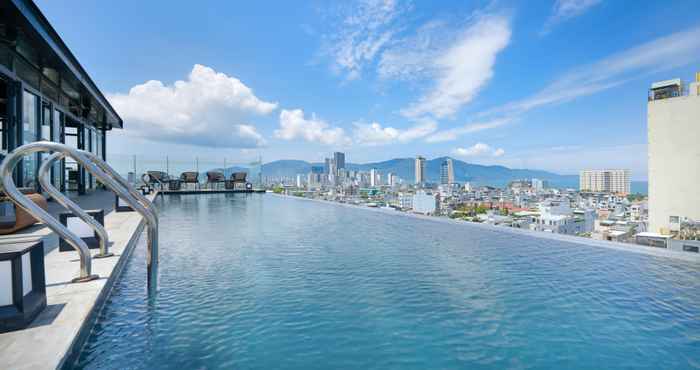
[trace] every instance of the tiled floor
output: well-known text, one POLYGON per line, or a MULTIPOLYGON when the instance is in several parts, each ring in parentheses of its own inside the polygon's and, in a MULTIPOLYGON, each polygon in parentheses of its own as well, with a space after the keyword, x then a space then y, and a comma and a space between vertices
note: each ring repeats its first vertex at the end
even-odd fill
MULTIPOLYGON (((99 279, 83 283, 70 283, 71 279, 78 276, 80 267, 77 252, 59 252, 57 248, 57 239, 45 226, 37 225, 17 234, 0 237, 0 243, 16 240, 27 240, 43 238, 47 246, 45 256, 45 264, 47 291, 47 307, 32 323, 29 328, 13 332, 0 334, 0 369, 54 369, 60 367, 65 358, 69 353, 84 323, 89 316, 100 296, 106 292, 105 287, 115 279, 112 275, 127 250, 137 242, 140 233, 142 216, 134 212, 113 212, 113 193, 101 191, 77 199, 79 204, 86 209, 101 207, 110 212, 105 217, 105 226, 110 238, 111 252, 116 253, 114 257, 99 259, 92 259, 92 274, 99 274, 99 279)), ((49 207, 51 213, 55 215, 63 209, 58 204, 52 203, 49 207)))
MULTIPOLYGON (((10 235, 0 235, 0 244, 34 240, 41 238, 44 240, 45 253, 49 253, 58 246, 58 238, 47 228, 42 224, 37 224, 26 229, 22 230, 10 235)), ((75 195, 69 196, 70 198, 84 209, 105 209, 105 216, 114 211, 114 202, 115 204, 114 194, 109 191, 99 190, 85 195, 79 196, 75 195)), ((67 210, 55 201, 49 201, 48 206, 49 213, 58 219, 58 214, 67 210)))

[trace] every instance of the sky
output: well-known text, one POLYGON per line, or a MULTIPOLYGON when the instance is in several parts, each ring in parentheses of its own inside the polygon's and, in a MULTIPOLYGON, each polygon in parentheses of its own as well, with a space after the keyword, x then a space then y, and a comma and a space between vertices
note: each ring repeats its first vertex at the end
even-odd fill
POLYGON ((239 2, 131 1, 108 2, 37 0, 43 12, 124 120, 124 129, 110 132, 107 147, 110 156, 229 158, 229 163, 249 161, 261 156, 265 162, 280 159, 322 160, 334 151, 344 151, 348 162, 363 163, 420 155, 430 158, 448 156, 473 163, 546 170, 572 175, 585 168, 631 168, 633 180, 645 180, 647 172, 646 105, 650 83, 679 77, 688 83, 700 69, 700 1, 627 1, 602 0, 504 1, 404 1, 400 0, 239 2))

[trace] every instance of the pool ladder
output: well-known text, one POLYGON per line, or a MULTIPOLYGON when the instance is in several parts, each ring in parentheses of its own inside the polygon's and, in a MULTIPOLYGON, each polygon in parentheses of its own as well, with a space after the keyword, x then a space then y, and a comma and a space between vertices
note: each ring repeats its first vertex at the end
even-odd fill
POLYGON ((86 243, 78 236, 19 191, 14 182, 12 174, 15 167, 25 156, 41 152, 54 152, 42 162, 38 174, 38 179, 43 189, 60 204, 71 211, 90 226, 98 236, 100 250, 93 258, 103 258, 113 256, 109 251, 108 235, 104 227, 75 203, 53 186, 50 181, 50 169, 55 162, 65 158, 71 158, 128 204, 145 219, 147 227, 147 279, 149 293, 156 291, 157 284, 158 248, 158 217, 151 201, 149 200, 132 186, 110 166, 94 154, 62 144, 48 141, 40 141, 23 145, 10 152, 0 165, 0 173, 2 189, 11 200, 68 242, 78 252, 80 259, 80 275, 72 281, 81 282, 90 281, 98 278, 97 274, 92 274, 92 257, 86 243))

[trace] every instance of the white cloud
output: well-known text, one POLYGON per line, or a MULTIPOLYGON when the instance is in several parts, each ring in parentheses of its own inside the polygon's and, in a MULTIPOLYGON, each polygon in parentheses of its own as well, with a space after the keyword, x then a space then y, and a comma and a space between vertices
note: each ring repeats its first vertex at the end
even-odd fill
POLYGON ((546 34, 556 25, 570 19, 581 15, 594 6, 599 4, 602 0, 557 0, 553 7, 552 15, 547 20, 542 31, 542 34, 546 34))
POLYGON ((339 146, 351 144, 351 140, 346 135, 344 130, 339 127, 330 127, 326 122, 312 114, 310 118, 304 117, 304 113, 302 109, 287 110, 283 109, 280 114, 279 118, 280 122, 280 128, 274 131, 275 137, 285 140, 302 139, 309 142, 315 142, 327 145, 337 145, 339 146))
POLYGON ((434 20, 418 28, 415 35, 399 40, 382 53, 377 68, 378 76, 385 80, 392 79, 407 80, 428 79, 433 77, 436 73, 434 61, 452 44, 456 42, 456 32, 445 22, 434 20))
POLYGON ((464 157, 481 157, 486 156, 499 157, 504 155, 505 151, 501 148, 494 148, 489 145, 484 143, 479 142, 470 147, 466 148, 460 147, 456 148, 452 151, 453 155, 464 157))
POLYGON ((253 115, 267 115, 277 108, 277 104, 264 101, 255 96, 252 90, 239 80, 205 66, 196 64, 185 81, 177 81, 171 85, 165 85, 162 81, 152 80, 132 87, 127 94, 109 94, 108 98, 117 111, 124 120, 127 134, 155 141, 178 143, 200 146, 209 146, 233 148, 251 148, 265 145, 265 140, 247 120, 253 115))
POLYGON ((469 134, 502 126, 507 124, 513 121, 513 119, 507 118, 503 118, 490 121, 472 123, 461 127, 440 131, 426 138, 426 142, 431 143, 450 141, 456 140, 461 136, 469 134))
MULTIPOLYGON (((410 43, 396 50, 389 51, 380 64, 380 76, 400 76, 425 71, 436 80, 434 86, 415 103, 401 111, 406 117, 420 117, 428 114, 440 118, 453 115, 464 105, 470 102, 492 77, 497 54, 507 46, 510 40, 511 32, 509 18, 503 15, 478 15, 448 46, 436 45, 432 36, 424 36, 423 48, 422 52, 410 51, 410 43), (432 63, 425 67, 426 62, 432 63), (407 55, 404 60, 401 55, 407 55)), ((426 33, 435 32, 433 27, 428 27, 426 33)))
POLYGON ((700 60, 700 28, 695 28, 662 37, 610 56, 594 63, 577 68, 561 76, 537 93, 525 99, 507 104, 501 107, 482 113, 484 115, 504 113, 509 114, 519 114, 538 107, 570 101, 580 97, 590 95, 622 84, 648 73, 654 73, 672 69, 695 62, 700 60))
POLYGON ((389 144, 397 142, 404 143, 409 142, 428 135, 434 132, 437 128, 437 122, 428 119, 418 122, 413 126, 406 129, 399 129, 392 127, 382 127, 379 123, 375 122, 369 124, 355 123, 354 137, 356 142, 361 145, 374 146, 389 144))
POLYGON ((374 122, 370 124, 355 123, 354 138, 359 144, 372 146, 389 144, 397 140, 400 134, 399 130, 392 127, 383 127, 378 123, 374 122))
POLYGON ((398 0, 362 0, 342 13, 337 28, 326 41, 325 53, 331 56, 334 70, 346 74, 347 79, 354 79, 359 77, 365 64, 371 63, 382 49, 391 42, 397 33, 399 28, 397 24, 402 19, 402 15, 411 7, 398 4, 398 0))

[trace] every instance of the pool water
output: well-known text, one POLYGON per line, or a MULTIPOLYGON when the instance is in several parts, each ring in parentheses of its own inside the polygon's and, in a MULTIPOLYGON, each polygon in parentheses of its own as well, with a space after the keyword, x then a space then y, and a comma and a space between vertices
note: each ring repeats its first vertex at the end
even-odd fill
POLYGON ((262 194, 222 194, 214 195, 168 195, 156 202, 161 214, 159 291, 155 299, 146 299, 145 246, 140 244, 126 267, 73 368, 78 369, 400 369, 664 369, 700 367, 700 265, 687 261, 522 235, 475 226, 425 220, 350 207, 262 194))

